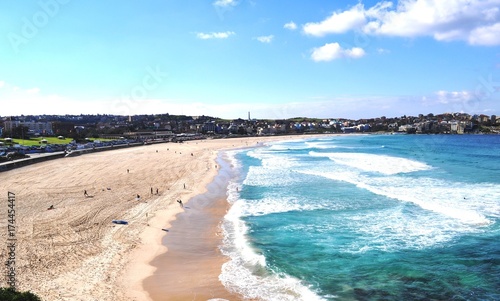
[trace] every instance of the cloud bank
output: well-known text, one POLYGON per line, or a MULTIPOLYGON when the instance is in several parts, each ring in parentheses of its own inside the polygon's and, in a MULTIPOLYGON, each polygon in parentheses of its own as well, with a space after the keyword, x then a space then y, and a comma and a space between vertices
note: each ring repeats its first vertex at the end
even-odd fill
POLYGON ((369 8, 365 8, 363 4, 359 3, 347 10, 334 12, 323 21, 306 23, 302 29, 306 35, 321 37, 330 34, 339 34, 351 31, 359 31, 371 35, 407 37, 431 36, 438 41, 464 41, 470 45, 489 46, 500 45, 500 0, 449 0, 445 1, 435 0, 402 0, 396 3, 389 1, 382 1, 369 8))

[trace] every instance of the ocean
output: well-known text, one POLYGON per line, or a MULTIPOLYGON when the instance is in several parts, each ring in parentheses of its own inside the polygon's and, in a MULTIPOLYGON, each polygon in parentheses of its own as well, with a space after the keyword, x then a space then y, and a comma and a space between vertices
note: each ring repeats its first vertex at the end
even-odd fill
POLYGON ((500 136, 488 135, 341 135, 279 142, 254 148, 229 151, 224 154, 235 172, 228 186, 227 194, 231 207, 223 221, 224 240, 221 250, 230 260, 223 266, 220 280, 231 291, 239 293, 249 299, 270 300, 500 300, 500 136))

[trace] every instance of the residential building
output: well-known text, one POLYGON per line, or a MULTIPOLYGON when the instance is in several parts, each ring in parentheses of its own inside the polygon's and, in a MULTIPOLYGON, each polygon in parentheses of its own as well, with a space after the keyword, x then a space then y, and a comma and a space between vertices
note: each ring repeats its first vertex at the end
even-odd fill
POLYGON ((7 120, 8 121, 4 121, 5 131, 6 132, 12 132, 12 129, 17 127, 20 126, 24 126, 28 127, 29 131, 30 132, 36 134, 51 135, 53 134, 52 123, 53 122, 35 122, 31 121, 7 120))

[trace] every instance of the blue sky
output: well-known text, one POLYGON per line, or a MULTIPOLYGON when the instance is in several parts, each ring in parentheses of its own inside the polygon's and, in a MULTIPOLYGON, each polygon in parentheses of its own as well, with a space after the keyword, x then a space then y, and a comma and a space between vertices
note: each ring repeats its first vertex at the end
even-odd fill
POLYGON ((500 0, 454 0, 442 1, 406 0, 402 1, 236 0, 188 1, 170 0, 119 1, 41 0, 37 1, 4 1, 0 7, 0 116, 38 114, 119 114, 126 115, 163 113, 193 115, 207 115, 228 118, 246 118, 249 110, 253 118, 275 119, 302 116, 324 118, 366 118, 382 116, 391 117, 432 113, 461 112, 473 114, 500 115, 500 0))

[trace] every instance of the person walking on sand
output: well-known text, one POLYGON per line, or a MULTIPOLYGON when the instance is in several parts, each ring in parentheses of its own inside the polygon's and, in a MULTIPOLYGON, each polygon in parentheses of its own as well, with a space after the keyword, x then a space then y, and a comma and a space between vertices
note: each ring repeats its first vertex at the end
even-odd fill
POLYGON ((88 194, 86 190, 84 190, 84 196, 87 197, 88 197, 88 194))
POLYGON ((177 201, 180 205, 181 208, 183 208, 183 204, 182 200, 177 200, 177 201))
POLYGON ((153 194, 153 187, 151 187, 150 192, 151 190, 151 194, 153 194))

